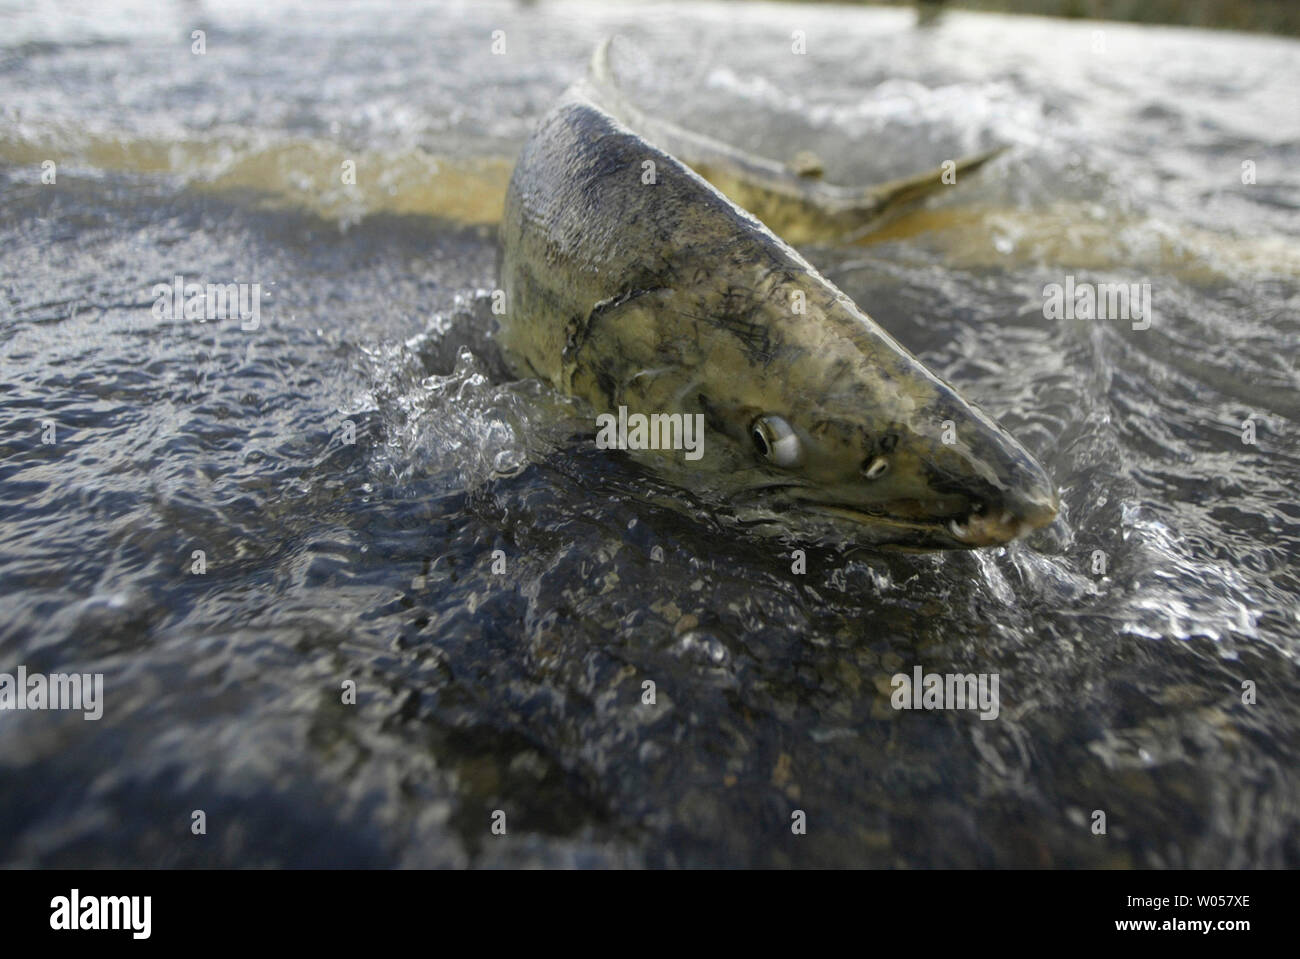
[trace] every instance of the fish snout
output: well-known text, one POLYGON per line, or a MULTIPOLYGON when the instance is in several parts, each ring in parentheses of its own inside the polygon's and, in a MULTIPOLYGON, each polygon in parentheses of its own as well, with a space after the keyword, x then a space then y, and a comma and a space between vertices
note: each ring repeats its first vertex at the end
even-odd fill
POLYGON ((1002 426, 978 408, 949 394, 946 407, 937 413, 950 423, 948 433, 922 451, 918 468, 937 503, 944 497, 956 498, 961 505, 947 514, 946 531, 959 546, 970 548, 1002 545, 1052 523, 1061 505, 1055 485, 1040 462, 1002 426))
POLYGON ((1059 499, 1054 489, 1046 487, 1030 495, 1018 494, 990 503, 978 503, 965 519, 954 519, 949 522, 948 531, 963 546, 978 547, 1002 545, 1047 525, 1055 519, 1059 509, 1059 499))

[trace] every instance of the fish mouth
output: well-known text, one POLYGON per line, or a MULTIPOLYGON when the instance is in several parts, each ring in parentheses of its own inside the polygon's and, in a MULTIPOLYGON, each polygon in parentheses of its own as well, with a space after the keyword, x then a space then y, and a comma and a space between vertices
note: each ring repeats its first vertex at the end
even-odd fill
POLYGON ((915 537, 928 539, 948 547, 968 549, 1004 545, 1052 522, 1057 513, 1058 505, 1054 498, 1052 503, 1038 505, 1028 510, 994 509, 979 506, 957 514, 938 517, 909 516, 890 511, 887 506, 877 509, 845 504, 822 503, 806 500, 801 501, 802 506, 816 513, 850 521, 863 526, 882 527, 915 537))
POLYGON ((1015 507, 1000 506, 992 507, 980 502, 955 504, 953 510, 936 514, 934 502, 911 499, 884 501, 875 506, 822 501, 807 495, 813 484, 795 482, 770 484, 751 489, 751 493, 784 500, 787 506, 888 533, 891 541, 933 544, 939 548, 968 549, 1004 545, 1051 523, 1059 511, 1059 498, 1055 490, 1041 497, 1017 497, 1015 507))

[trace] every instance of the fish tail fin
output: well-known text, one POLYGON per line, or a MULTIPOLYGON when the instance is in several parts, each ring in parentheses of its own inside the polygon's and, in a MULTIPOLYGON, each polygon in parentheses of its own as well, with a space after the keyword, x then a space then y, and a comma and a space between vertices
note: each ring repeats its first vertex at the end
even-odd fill
POLYGON ((1007 150, 1006 145, 994 149, 948 161, 933 169, 911 176, 872 186, 863 192, 860 203, 864 213, 868 213, 872 221, 883 218, 911 204, 929 197, 944 187, 956 184, 962 176, 972 173, 1007 150))
POLYGON ((932 170, 865 188, 840 186, 824 182, 821 160, 804 150, 788 165, 741 151, 733 146, 644 113, 623 93, 610 59, 616 35, 608 35, 598 43, 590 61, 588 83, 597 101, 615 117, 694 170, 790 242, 855 239, 877 228, 891 215, 971 173, 1006 150, 1006 146, 946 162, 932 170))

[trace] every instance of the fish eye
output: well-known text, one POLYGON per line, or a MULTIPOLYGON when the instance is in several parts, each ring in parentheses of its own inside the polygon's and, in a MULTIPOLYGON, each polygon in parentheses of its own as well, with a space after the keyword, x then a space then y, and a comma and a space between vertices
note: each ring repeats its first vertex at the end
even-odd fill
POLYGON ((760 455, 778 466, 787 467, 796 465, 800 461, 801 446, 798 436, 790 425, 783 417, 773 414, 765 414, 754 419, 750 431, 755 448, 760 455))

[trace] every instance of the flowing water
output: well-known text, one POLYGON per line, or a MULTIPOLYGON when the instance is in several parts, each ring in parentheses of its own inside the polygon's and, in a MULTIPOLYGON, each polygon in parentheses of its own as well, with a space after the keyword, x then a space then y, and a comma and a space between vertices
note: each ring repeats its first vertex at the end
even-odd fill
POLYGON ((439 865, 1300 866, 1300 504, 1300 319, 1300 48, 1294 40, 1188 30, 957 14, 920 29, 909 11, 771 5, 230 3, 24 5, 1 0, 0 18, 0 671, 103 673, 103 713, 0 711, 0 863, 28 865, 439 865), (522 140, 608 32, 625 35, 618 70, 643 107, 782 162, 811 149, 836 183, 874 183, 1001 143, 1012 148, 991 166, 865 242, 805 249, 809 258, 902 342, 999 419, 1042 460, 1062 490, 1058 521, 1005 549, 920 555, 747 535, 622 454, 595 449, 591 414, 536 382, 510 380, 490 336, 500 194, 522 140), (997 674, 999 715, 891 708, 892 675, 925 672, 997 674), (1045 308, 1044 287, 1067 280, 1150 284, 1151 322, 1057 318, 1045 308), (259 284, 258 322, 160 316, 154 287, 184 281, 259 284))

